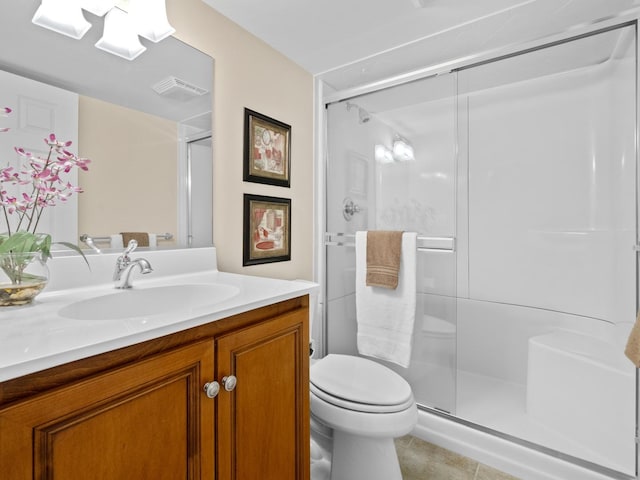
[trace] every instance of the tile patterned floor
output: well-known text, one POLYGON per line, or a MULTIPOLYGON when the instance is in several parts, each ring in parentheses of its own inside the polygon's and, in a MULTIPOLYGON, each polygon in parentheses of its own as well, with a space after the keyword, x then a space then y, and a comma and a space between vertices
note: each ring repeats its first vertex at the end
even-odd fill
POLYGON ((464 457, 409 435, 396 440, 396 446, 403 476, 403 480, 518 480, 517 478, 499 471, 468 458, 464 457))

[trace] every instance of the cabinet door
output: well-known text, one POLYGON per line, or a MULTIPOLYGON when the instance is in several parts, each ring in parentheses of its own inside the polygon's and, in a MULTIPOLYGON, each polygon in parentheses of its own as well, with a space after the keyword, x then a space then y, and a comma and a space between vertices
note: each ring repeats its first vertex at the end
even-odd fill
POLYGON ((222 389, 218 397, 218 408, 217 419, 218 480, 309 480, 309 441, 308 332, 307 309, 283 315, 248 328, 221 337, 216 340, 216 357, 217 377, 219 381, 225 376, 234 375, 238 379, 234 391, 228 392, 222 389))
POLYGON ((102 480, 133 479, 213 479, 214 443, 213 419, 214 401, 206 397, 202 387, 213 375, 213 340, 177 349, 26 400, 0 411, 0 477, 14 480, 41 479, 71 480, 82 479, 102 480))

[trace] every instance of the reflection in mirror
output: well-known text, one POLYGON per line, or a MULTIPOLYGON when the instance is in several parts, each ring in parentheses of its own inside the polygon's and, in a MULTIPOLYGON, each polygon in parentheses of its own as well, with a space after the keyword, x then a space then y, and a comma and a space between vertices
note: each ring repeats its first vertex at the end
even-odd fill
POLYGON ((212 164, 211 160, 212 141, 210 132, 188 137, 187 142, 187 168, 189 173, 185 176, 188 180, 186 197, 188 202, 187 209, 188 214, 186 219, 187 245, 191 247, 207 246, 213 244, 213 233, 210 227, 213 220, 213 199, 211 186, 209 181, 212 177, 212 164))
MULTIPOLYGON (((114 56, 93 47, 102 32, 101 19, 96 17, 93 28, 79 41, 31 25, 31 19, 40 2, 36 0, 0 4, 3 27, 0 31, 0 70, 0 106, 13 108, 12 116, 2 119, 2 126, 11 129, 0 138, 0 166, 16 160, 14 146, 29 148, 36 152, 43 150, 42 138, 53 132, 59 138, 73 141, 72 149, 81 156, 91 159, 89 172, 81 172, 76 182, 86 191, 67 204, 49 209, 50 218, 43 220, 40 230, 52 234, 54 240, 78 243, 81 234, 109 239, 121 232, 172 233, 172 240, 158 240, 157 246, 200 246, 212 244, 212 172, 211 121, 213 74, 213 62, 211 58, 174 38, 168 38, 158 44, 146 43, 147 52, 132 62, 114 56), (5 48, 20 41, 20 49, 5 48), (194 171, 197 183, 187 176, 194 171)), ((110 247, 108 241, 98 245, 101 251, 110 247)))

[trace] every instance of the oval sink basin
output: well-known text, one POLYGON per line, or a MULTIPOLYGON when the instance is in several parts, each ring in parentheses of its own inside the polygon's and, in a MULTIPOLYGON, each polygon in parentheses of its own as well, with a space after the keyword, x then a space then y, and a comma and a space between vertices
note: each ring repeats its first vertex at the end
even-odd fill
POLYGON ((185 284, 181 285, 162 286, 147 288, 120 290, 113 293, 76 302, 62 308, 59 312, 61 316, 72 319, 85 320, 113 320, 146 317, 189 310, 216 304, 231 298, 239 293, 239 289, 234 286, 215 284, 185 284))

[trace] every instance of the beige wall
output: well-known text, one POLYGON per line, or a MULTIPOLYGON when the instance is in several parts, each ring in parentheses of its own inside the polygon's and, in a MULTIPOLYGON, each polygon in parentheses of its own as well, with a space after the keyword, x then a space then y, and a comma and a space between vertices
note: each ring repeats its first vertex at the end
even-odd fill
MULTIPOLYGON (((177 232, 177 198, 176 163, 178 131, 176 123, 165 119, 108 103, 93 98, 79 96, 79 156, 91 159, 88 173, 79 172, 79 184, 85 191, 79 196, 78 219, 79 234, 85 233, 96 236, 106 235, 127 231, 139 231, 156 233, 177 232)), ((170 245, 166 241, 160 245, 170 245)))
POLYGON ((217 248, 219 269, 223 271, 291 279, 297 278, 312 279, 313 253, 313 76, 199 0, 167 0, 167 7, 170 21, 177 31, 174 36, 214 58, 215 65, 213 126, 214 154, 214 242, 217 248), (242 268, 243 193, 292 198, 292 260, 242 268), (243 127, 245 107, 292 125, 291 170, 291 188, 287 188, 243 182, 243 127))

